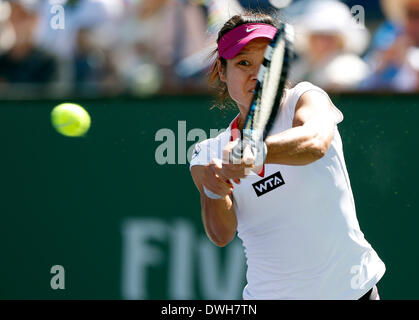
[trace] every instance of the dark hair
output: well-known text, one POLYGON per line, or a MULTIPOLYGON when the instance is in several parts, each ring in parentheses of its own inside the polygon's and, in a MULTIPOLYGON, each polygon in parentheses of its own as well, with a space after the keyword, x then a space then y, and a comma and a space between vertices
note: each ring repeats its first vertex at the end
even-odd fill
MULTIPOLYGON (((227 63, 226 59, 220 57, 218 53, 218 49, 214 49, 209 58, 214 60, 213 64, 209 72, 209 85, 216 90, 217 98, 213 106, 221 109, 225 108, 226 105, 231 104, 232 101, 229 95, 227 85, 220 80, 217 68, 217 61, 220 60, 222 66, 225 70, 227 63)), ((217 44, 224 35, 228 32, 241 25, 252 23, 263 23, 278 27, 273 18, 266 14, 250 11, 246 11, 239 15, 235 15, 228 20, 221 29, 218 34, 217 40, 217 44)))

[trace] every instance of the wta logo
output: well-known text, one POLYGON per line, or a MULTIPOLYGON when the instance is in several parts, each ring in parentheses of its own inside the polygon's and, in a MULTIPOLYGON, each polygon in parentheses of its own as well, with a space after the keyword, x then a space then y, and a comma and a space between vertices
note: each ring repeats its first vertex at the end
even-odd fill
POLYGON ((285 184, 284 180, 281 175, 280 171, 276 172, 276 173, 253 184, 252 185, 255 191, 257 196, 259 197, 281 186, 285 184))

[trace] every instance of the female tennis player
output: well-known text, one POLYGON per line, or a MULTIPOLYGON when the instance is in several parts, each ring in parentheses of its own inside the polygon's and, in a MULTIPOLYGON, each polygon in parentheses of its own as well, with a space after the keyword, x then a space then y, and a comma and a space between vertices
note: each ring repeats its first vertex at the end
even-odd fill
POLYGON ((254 162, 244 161, 238 164, 228 162, 235 142, 237 131, 243 128, 256 83, 257 74, 267 46, 277 30, 272 17, 261 14, 246 13, 231 18, 218 33, 216 60, 210 80, 218 85, 225 99, 228 95, 238 106, 239 113, 227 130, 216 137, 197 144, 190 164, 192 177, 200 193, 203 223, 209 239, 218 246, 224 246, 234 239, 236 231, 243 244, 247 261, 247 284, 243 291, 243 299, 359 299, 374 300, 379 299, 376 284, 385 272, 385 265, 365 238, 358 224, 352 192, 343 154, 342 142, 336 125, 344 119, 341 112, 333 105, 326 92, 308 82, 303 82, 286 89, 280 106, 280 110, 270 134, 266 139, 267 153, 263 166, 255 174, 254 162))

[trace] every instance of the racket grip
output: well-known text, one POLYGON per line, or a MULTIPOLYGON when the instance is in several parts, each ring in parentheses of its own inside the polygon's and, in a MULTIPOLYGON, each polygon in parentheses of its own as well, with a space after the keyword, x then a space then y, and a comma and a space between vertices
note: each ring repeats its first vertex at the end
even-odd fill
MULTIPOLYGON (((256 156, 255 161, 255 166, 259 166, 263 165, 266 159, 267 153, 267 147, 265 142, 262 141, 258 143, 254 143, 251 145, 251 149, 254 155, 256 156)), ((231 154, 230 155, 230 159, 231 163, 235 164, 239 164, 242 162, 243 152, 243 144, 240 140, 239 142, 233 149, 231 154)))
POLYGON ((243 153, 243 146, 242 141, 239 140, 237 144, 232 150, 231 154, 230 155, 230 162, 234 164, 240 164, 242 159, 243 153))
POLYGON ((209 190, 204 186, 203 187, 204 191, 207 197, 211 199, 221 199, 222 197, 217 194, 216 194, 209 190))

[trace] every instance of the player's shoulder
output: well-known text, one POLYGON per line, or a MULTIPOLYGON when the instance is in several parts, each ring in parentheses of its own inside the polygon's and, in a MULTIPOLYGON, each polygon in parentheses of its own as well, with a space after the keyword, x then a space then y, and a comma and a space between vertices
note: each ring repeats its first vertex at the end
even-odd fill
POLYGON ((290 110, 291 108, 295 112, 296 107, 299 102, 301 97, 306 93, 311 92, 317 92, 323 94, 327 99, 330 103, 330 105, 335 116, 336 122, 337 124, 343 121, 343 115, 341 111, 336 107, 328 94, 325 90, 320 87, 313 84, 307 81, 303 81, 295 85, 291 90, 294 90, 288 102, 290 110))
POLYGON ((219 132, 217 136, 208 138, 197 143, 196 145, 200 145, 202 147, 207 147, 212 149, 216 147, 216 143, 224 141, 230 134, 230 130, 228 129, 219 132))
POLYGON ((324 91, 323 89, 318 86, 313 84, 313 83, 307 81, 303 81, 296 84, 288 89, 287 90, 289 93, 297 95, 300 95, 307 91, 311 90, 315 90, 324 91))
POLYGON ((228 130, 228 129, 221 132, 215 137, 209 138, 199 142, 195 145, 195 152, 202 150, 211 151, 209 150, 214 151, 221 149, 224 143, 225 145, 227 140, 227 143, 230 136, 230 130, 228 130))
POLYGON ((204 147, 208 149, 215 149, 219 147, 219 143, 225 144, 229 141, 233 124, 236 121, 237 117, 237 115, 229 124, 227 128, 218 130, 218 134, 214 137, 211 137, 207 139, 203 140, 196 144, 196 146, 200 146, 202 148, 204 147))
POLYGON ((284 103, 286 107, 292 110, 294 110, 296 106, 302 95, 306 93, 311 91, 315 91, 320 92, 325 95, 328 96, 327 92, 318 86, 315 85, 310 82, 306 81, 305 81, 295 84, 294 86, 287 89, 286 92, 284 103))
POLYGON ((196 143, 191 157, 190 166, 191 167, 195 165, 205 165, 211 162, 212 158, 221 158, 222 150, 229 140, 230 136, 230 130, 228 129, 221 132, 215 137, 209 138, 202 141, 196 143))

